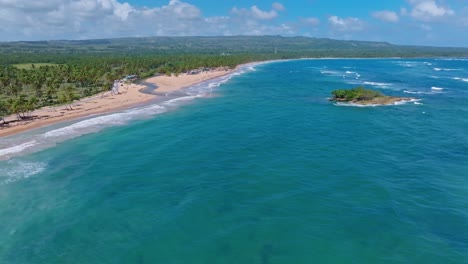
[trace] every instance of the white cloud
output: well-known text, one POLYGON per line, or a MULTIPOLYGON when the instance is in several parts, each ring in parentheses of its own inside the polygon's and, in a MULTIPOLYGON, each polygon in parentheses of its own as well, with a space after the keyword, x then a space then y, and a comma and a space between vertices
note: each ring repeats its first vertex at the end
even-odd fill
POLYGON ((272 4, 272 6, 274 10, 280 11, 284 11, 285 9, 284 5, 280 3, 276 2, 272 4))
POLYGON ((393 22, 394 23, 399 21, 399 17, 396 12, 390 11, 376 11, 378 12, 373 12, 372 15, 373 17, 383 21, 389 22, 393 22))
POLYGON ((247 19, 268 20, 274 19, 275 18, 279 16, 278 12, 285 10, 284 6, 281 4, 276 2, 272 4, 272 9, 268 11, 262 10, 258 7, 255 5, 250 8, 251 9, 233 7, 231 10, 231 14, 244 17, 247 19))
POLYGON ((233 8, 230 16, 219 16, 205 17, 197 6, 178 0, 167 0, 167 5, 151 8, 133 6, 121 0, 43 0, 39 1, 19 0, 0 0, 0 41, 23 40, 68 39, 82 39, 116 37, 148 36, 239 35, 254 35, 275 34, 290 35, 296 33, 296 27, 283 24, 275 24, 274 18, 278 17, 280 11, 285 7, 279 3, 274 3, 270 10, 262 10, 256 6, 248 8, 233 8))
POLYGON ((301 18, 300 21, 303 25, 310 26, 316 26, 320 24, 320 20, 317 18, 313 17, 310 17, 306 18, 301 18))
POLYGON ((456 14, 453 10, 448 7, 444 7, 437 4, 435 0, 407 0, 413 6, 411 11, 409 14, 414 18, 418 20, 424 21, 428 21, 447 16, 450 16, 456 14))
POLYGON ((364 22, 357 18, 352 17, 344 18, 340 18, 337 16, 330 16, 328 19, 329 23, 334 30, 341 31, 360 31, 364 29, 364 22))
POLYGON ((278 15, 278 14, 275 10, 265 11, 264 11, 260 9, 256 6, 255 5, 251 7, 251 10, 254 17, 258 19, 272 19, 277 17, 278 15))

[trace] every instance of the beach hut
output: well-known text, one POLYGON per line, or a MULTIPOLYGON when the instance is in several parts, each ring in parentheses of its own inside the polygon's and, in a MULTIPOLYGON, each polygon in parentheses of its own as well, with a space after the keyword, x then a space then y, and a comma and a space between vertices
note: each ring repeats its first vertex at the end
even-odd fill
POLYGON ((113 86, 111 92, 113 94, 119 94, 119 91, 120 81, 114 81, 113 86))

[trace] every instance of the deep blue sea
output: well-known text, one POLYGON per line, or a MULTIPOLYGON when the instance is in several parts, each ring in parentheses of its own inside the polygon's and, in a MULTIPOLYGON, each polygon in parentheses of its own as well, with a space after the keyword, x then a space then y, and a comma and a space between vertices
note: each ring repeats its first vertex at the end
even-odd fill
POLYGON ((468 262, 468 59, 330 59, 275 62, 243 66, 235 74, 188 88, 184 96, 108 115, 91 117, 0 139, 0 264, 107 263, 181 263, 250 263, 259 264, 294 263, 372 263, 448 264, 468 262), (327 100, 332 89, 351 88, 359 85, 378 90, 389 95, 414 97, 418 99, 405 104, 363 107, 333 104, 327 100))

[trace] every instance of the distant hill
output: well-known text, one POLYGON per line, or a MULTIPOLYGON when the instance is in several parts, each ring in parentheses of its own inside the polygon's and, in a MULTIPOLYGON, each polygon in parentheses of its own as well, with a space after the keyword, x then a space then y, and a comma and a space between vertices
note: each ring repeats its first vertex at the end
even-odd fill
POLYGON ((354 41, 347 41, 322 38, 296 37, 266 36, 224 36, 222 37, 156 37, 79 40, 31 41, 7 42, 0 42, 0 54, 62 54, 119 55, 153 55, 176 54, 222 54, 226 55, 233 54, 280 54, 284 57, 396 57, 443 57, 447 56, 468 57, 468 48, 451 48, 419 46, 407 46, 395 45, 384 42, 354 41))

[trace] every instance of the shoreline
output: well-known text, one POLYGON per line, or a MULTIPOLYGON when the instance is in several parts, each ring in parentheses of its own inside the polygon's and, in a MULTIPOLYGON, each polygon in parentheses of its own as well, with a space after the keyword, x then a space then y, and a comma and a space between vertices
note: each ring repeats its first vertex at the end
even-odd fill
MULTIPOLYGON (((5 116, 5 121, 12 125, 0 126, 0 138, 11 136, 32 130, 68 121, 71 121, 90 116, 112 113, 146 104, 154 100, 162 97, 161 95, 149 94, 139 91, 148 87, 141 84, 123 84, 118 94, 112 95, 109 91, 97 94, 90 97, 82 98, 72 104, 72 110, 67 110, 66 105, 54 106, 49 106, 34 110, 31 114, 32 119, 18 120, 15 115, 5 116)), ((236 69, 218 68, 196 74, 185 74, 166 76, 156 76, 145 79, 143 82, 158 86, 156 92, 169 94, 197 84, 230 74, 243 65, 238 65, 236 69)))

